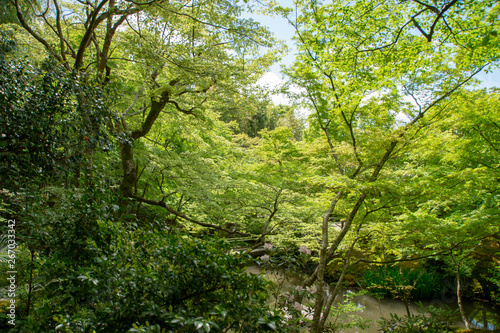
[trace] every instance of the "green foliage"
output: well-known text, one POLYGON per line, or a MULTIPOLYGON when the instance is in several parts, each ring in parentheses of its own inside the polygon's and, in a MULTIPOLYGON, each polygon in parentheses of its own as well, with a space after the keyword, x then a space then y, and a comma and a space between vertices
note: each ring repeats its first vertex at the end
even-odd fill
POLYGON ((489 277, 489 281, 496 285, 498 289, 497 288, 498 292, 492 291, 491 294, 491 298, 497 302, 500 302, 500 266, 497 266, 494 272, 490 278, 489 277))
POLYGON ((0 0, 0 9, 1 7, 0 14, 0 24, 13 23, 17 23, 19 22, 16 15, 16 11, 14 7, 10 1, 6 0, 0 0))
POLYGON ((313 309, 310 302, 316 297, 317 287, 304 287, 292 284, 303 280, 305 276, 304 271, 305 266, 310 260, 311 252, 305 246, 301 246, 298 250, 296 246, 292 246, 285 248, 277 248, 269 242, 263 245, 267 252, 257 260, 257 264, 263 268, 266 276, 270 282, 268 288, 271 304, 276 311, 282 314, 284 324, 288 327, 291 332, 299 332, 307 326, 311 321, 313 309))
POLYGON ((33 263, 38 287, 33 292, 36 296, 36 301, 32 306, 29 316, 21 317, 18 326, 21 330, 50 332, 54 329, 73 332, 123 332, 136 329, 156 331, 160 329, 170 332, 205 332, 231 329, 235 331, 258 331, 265 327, 280 327, 279 317, 270 312, 265 304, 267 299, 266 282, 264 278, 244 272, 245 260, 230 254, 230 244, 224 240, 195 239, 187 235, 172 234, 166 229, 138 228, 128 223, 108 220, 116 214, 113 196, 100 185, 65 194, 55 209, 34 205, 32 213, 23 217, 24 222, 18 229, 23 230, 26 246, 37 254, 33 263))
POLYGON ((332 306, 330 317, 333 318, 325 324, 324 331, 326 333, 333 333, 342 332, 347 329, 356 329, 365 330, 370 327, 370 322, 362 318, 359 315, 355 314, 364 310, 357 305, 353 300, 354 297, 360 296, 365 294, 365 291, 354 293, 348 291, 342 301, 332 306))
POLYGON ((412 298, 417 299, 432 299, 437 297, 441 294, 443 286, 443 277, 433 272, 427 272, 422 269, 414 269, 402 268, 391 266, 386 266, 366 271, 363 275, 363 287, 367 289, 372 295, 380 297, 392 296, 393 297, 399 297, 408 290, 412 298))
POLYGON ((420 314, 412 316, 407 315, 400 317, 395 314, 391 314, 391 319, 383 318, 382 317, 379 323, 380 331, 385 332, 409 333, 426 332, 440 333, 455 332, 452 328, 458 310, 452 310, 448 308, 437 308, 433 306, 424 306, 418 302, 420 314))
POLYGON ((65 67, 57 63, 52 59, 47 59, 39 66, 26 61, 0 59, 0 115, 3 120, 0 126, 2 137, 0 144, 2 155, 0 174, 6 188, 16 189, 29 179, 43 181, 68 175, 86 161, 85 152, 98 146, 106 150, 111 148, 104 126, 110 120, 105 96, 102 90, 89 84, 84 77, 71 74, 65 67), (91 104, 83 110, 79 99, 92 100, 91 104))
MULTIPOLYGON (((4 278, 1 282, 0 288, 8 287, 7 286, 9 282, 5 279, 13 273, 7 274, 8 271, 12 271, 11 264, 13 264, 16 270, 15 278, 16 286, 16 313, 22 316, 26 316, 29 311, 29 303, 33 301, 29 287, 33 277, 32 273, 36 270, 36 263, 34 263, 32 254, 25 244, 16 246, 13 252, 15 256, 11 257, 7 255, 7 238, 0 237, 0 273, 4 278)), ((9 291, 5 288, 0 292, 0 297, 6 301, 4 304, 0 303, 0 329, 8 320, 12 319, 7 317, 7 306, 10 299, 8 296, 9 291)), ((40 288, 38 284, 33 284, 33 288, 40 288)))
MULTIPOLYGON (((350 242, 359 239, 353 252, 376 259, 441 253, 440 261, 454 265, 462 275, 472 276, 476 263, 475 248, 488 237, 498 236, 500 140, 497 90, 466 92, 463 88, 480 69, 490 69, 498 59, 499 5, 488 1, 452 1, 441 9, 416 1, 349 1, 297 3, 293 23, 297 30, 298 54, 296 63, 286 70, 292 83, 301 86, 296 102, 313 110, 306 127, 295 115, 295 106, 273 107, 264 92, 253 86, 280 51, 259 49, 275 43, 269 33, 253 20, 239 17, 248 5, 222 0, 200 2, 104 2, 98 7, 91 3, 46 1, 46 7, 19 7, 37 40, 22 37, 17 24, 3 25, 0 46, 0 138, 2 199, 0 206, 2 214, 19 217, 20 266, 27 275, 18 276, 25 292, 20 294, 21 316, 17 330, 84 332, 184 332, 284 330, 284 326, 307 323, 312 311, 290 297, 314 297, 311 288, 298 289, 285 296, 279 284, 272 289, 280 308, 273 312, 266 306, 268 284, 260 277, 244 273, 245 260, 235 257, 225 239, 233 232, 249 233, 244 237, 294 250, 281 257, 264 257, 269 265, 290 271, 292 267, 309 267, 313 261, 307 252, 297 253, 298 244, 318 253, 322 216, 337 191, 343 191, 328 221, 330 243, 340 237, 329 257, 340 261, 350 242), (110 144, 107 129, 116 136, 117 149, 110 144), (119 183, 128 185, 126 198, 120 196, 119 183), (80 167, 87 169, 82 182, 77 182, 80 167), (186 233, 211 235, 208 239, 197 239, 186 233), (40 46, 51 58, 40 57, 40 46), (213 225, 217 231, 208 231, 202 225, 213 225)), ((431 273, 388 268, 375 273, 367 272, 364 278, 368 289, 403 299, 434 297, 440 290, 440 276, 431 273)), ((437 328, 421 317, 393 318, 395 326, 437 328)), ((16 22, 9 2, 0 21, 16 22)), ((499 283, 490 264, 483 275, 494 285, 499 283)), ((342 304, 333 309, 336 316, 344 315, 351 305, 342 304)))
POLYGON ((261 130, 265 129, 272 130, 277 127, 278 120, 283 112, 281 108, 273 106, 270 102, 258 95, 254 96, 250 95, 245 98, 236 98, 226 106, 220 110, 220 119, 227 123, 234 122, 238 125, 234 130, 236 134, 245 134, 251 137, 258 137, 261 130))

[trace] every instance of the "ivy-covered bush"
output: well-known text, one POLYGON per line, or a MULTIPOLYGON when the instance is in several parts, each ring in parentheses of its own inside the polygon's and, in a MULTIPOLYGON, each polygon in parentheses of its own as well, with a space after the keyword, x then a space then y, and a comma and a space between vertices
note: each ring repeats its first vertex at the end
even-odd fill
POLYGON ((86 158, 90 151, 111 150, 110 137, 105 127, 111 121, 108 102, 113 94, 97 86, 87 77, 73 73, 50 57, 37 64, 21 58, 14 53, 15 43, 3 33, 0 37, 0 119, 0 151, 2 158, 0 165, 0 178, 2 187, 14 190, 25 187, 27 183, 52 181, 69 176, 78 171, 80 166, 87 163, 86 158))

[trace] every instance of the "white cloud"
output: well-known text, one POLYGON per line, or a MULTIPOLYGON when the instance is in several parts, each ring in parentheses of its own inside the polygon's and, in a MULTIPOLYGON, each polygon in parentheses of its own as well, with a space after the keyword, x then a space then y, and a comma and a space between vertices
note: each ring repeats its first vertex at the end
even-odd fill
POLYGON ((279 105, 279 104, 284 105, 288 105, 291 103, 288 97, 285 95, 276 91, 272 92, 272 90, 279 90, 280 86, 285 83, 281 76, 273 72, 267 72, 257 81, 257 85, 263 88, 271 91, 271 99, 274 104, 279 105))
POLYGON ((265 87, 270 86, 271 88, 275 88, 284 83, 284 80, 277 74, 273 72, 266 72, 257 82, 258 85, 265 87))
MULTIPOLYGON (((284 94, 279 92, 280 87, 287 82, 281 76, 274 72, 267 72, 257 81, 257 85, 264 88, 264 89, 268 89, 271 93, 271 98, 274 104, 289 105, 292 103, 289 97, 284 94)), ((304 90, 297 86, 293 85, 289 87, 289 91, 293 93, 298 93, 304 90)))

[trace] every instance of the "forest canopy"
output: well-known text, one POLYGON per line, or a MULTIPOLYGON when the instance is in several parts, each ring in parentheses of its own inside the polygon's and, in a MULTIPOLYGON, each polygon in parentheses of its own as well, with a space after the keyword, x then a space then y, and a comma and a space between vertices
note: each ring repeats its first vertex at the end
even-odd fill
MULTIPOLYGON (((499 1, 410 1, 376 0, 295 2, 292 9, 275 3, 223 0, 191 1, 116 1, 2 0, 0 19, 0 195, 0 268, 3 277, 15 270, 16 291, 0 299, 0 328, 18 332, 239 332, 284 331, 336 332, 339 328, 330 318, 349 307, 338 302, 343 286, 353 284, 381 293, 380 286, 365 285, 369 274, 409 268, 422 271, 415 280, 382 291, 404 302, 413 328, 419 325, 407 306, 424 274, 452 278, 460 317, 467 329, 471 325, 461 301, 478 297, 493 304, 500 302, 500 91, 494 87, 478 89, 479 74, 499 68, 499 1), (285 52, 287 47, 251 16, 257 12, 284 17, 295 32, 295 62, 282 67, 288 83, 280 90, 289 96, 288 105, 274 105, 269 91, 257 82, 285 52), (257 264, 270 270, 298 271, 304 278, 295 295, 278 292, 263 275, 248 274, 245 267, 257 264)), ((431 297, 440 291, 441 279, 427 297, 431 297)), ((7 291, 11 282, 3 279, 0 288, 7 291)))

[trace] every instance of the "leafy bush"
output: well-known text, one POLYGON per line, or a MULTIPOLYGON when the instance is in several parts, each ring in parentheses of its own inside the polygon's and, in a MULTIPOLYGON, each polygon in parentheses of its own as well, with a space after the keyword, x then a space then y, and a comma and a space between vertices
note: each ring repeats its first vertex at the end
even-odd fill
POLYGON ((370 327, 370 320, 364 319, 355 313, 363 311, 354 300, 355 297, 363 295, 367 292, 361 291, 356 293, 347 292, 343 300, 332 307, 330 314, 331 320, 326 321, 323 331, 325 333, 331 333, 344 332, 344 330, 353 330, 351 329, 365 330, 370 327))
MULTIPOLYGON (((88 78, 72 74, 62 65, 49 58, 38 65, 17 59, 6 59, 0 57, 0 131, 1 135, 0 148, 2 159, 0 166, 0 176, 4 181, 3 187, 16 189, 24 183, 31 183, 35 180, 46 181, 68 175, 70 171, 74 171, 85 162, 85 151, 93 150, 98 147, 109 151, 111 144, 105 126, 111 119, 107 104, 108 93, 89 82, 88 78), (77 102, 78 100, 92 101, 88 103, 77 102)), ((8 42, 0 35, 0 49, 8 42)))
MULTIPOLYGON (((492 284, 496 285, 498 291, 500 291, 500 266, 497 266, 494 271, 493 276, 489 278, 489 282, 494 283, 492 284)), ((493 290, 491 293, 491 298, 495 301, 499 303, 500 303, 500 294, 499 292, 495 293, 493 290)))
POLYGON ((311 252, 307 247, 303 245, 298 248, 295 246, 291 246, 284 248, 278 248, 269 243, 265 243, 264 248, 267 254, 261 256, 257 263, 263 267, 267 275, 270 279, 270 284, 268 288, 269 295, 275 310, 282 314, 284 319, 282 323, 286 325, 290 332, 300 332, 310 323, 313 317, 313 302, 317 295, 317 286, 303 288, 299 285, 293 286, 293 284, 303 280, 304 276, 302 270, 304 266, 310 259, 311 252))
MULTIPOLYGON (((245 260, 230 254, 230 246, 226 241, 196 239, 188 235, 170 234, 167 229, 139 228, 124 222, 110 221, 117 206, 112 203, 112 198, 102 187, 90 186, 84 190, 69 191, 61 195, 59 202, 52 208, 43 205, 43 200, 38 204, 33 203, 31 213, 23 217, 24 223, 19 227, 23 232, 24 246, 36 252, 31 265, 37 268, 35 280, 42 287, 35 289, 36 301, 31 307, 30 315, 19 318, 19 323, 10 331, 15 332, 125 332, 129 331, 204 332, 230 329, 235 332, 280 329, 281 321, 266 305, 267 297, 267 281, 259 276, 245 273, 245 260)), ((0 323, 0 328, 12 328, 4 323, 0 323)))

